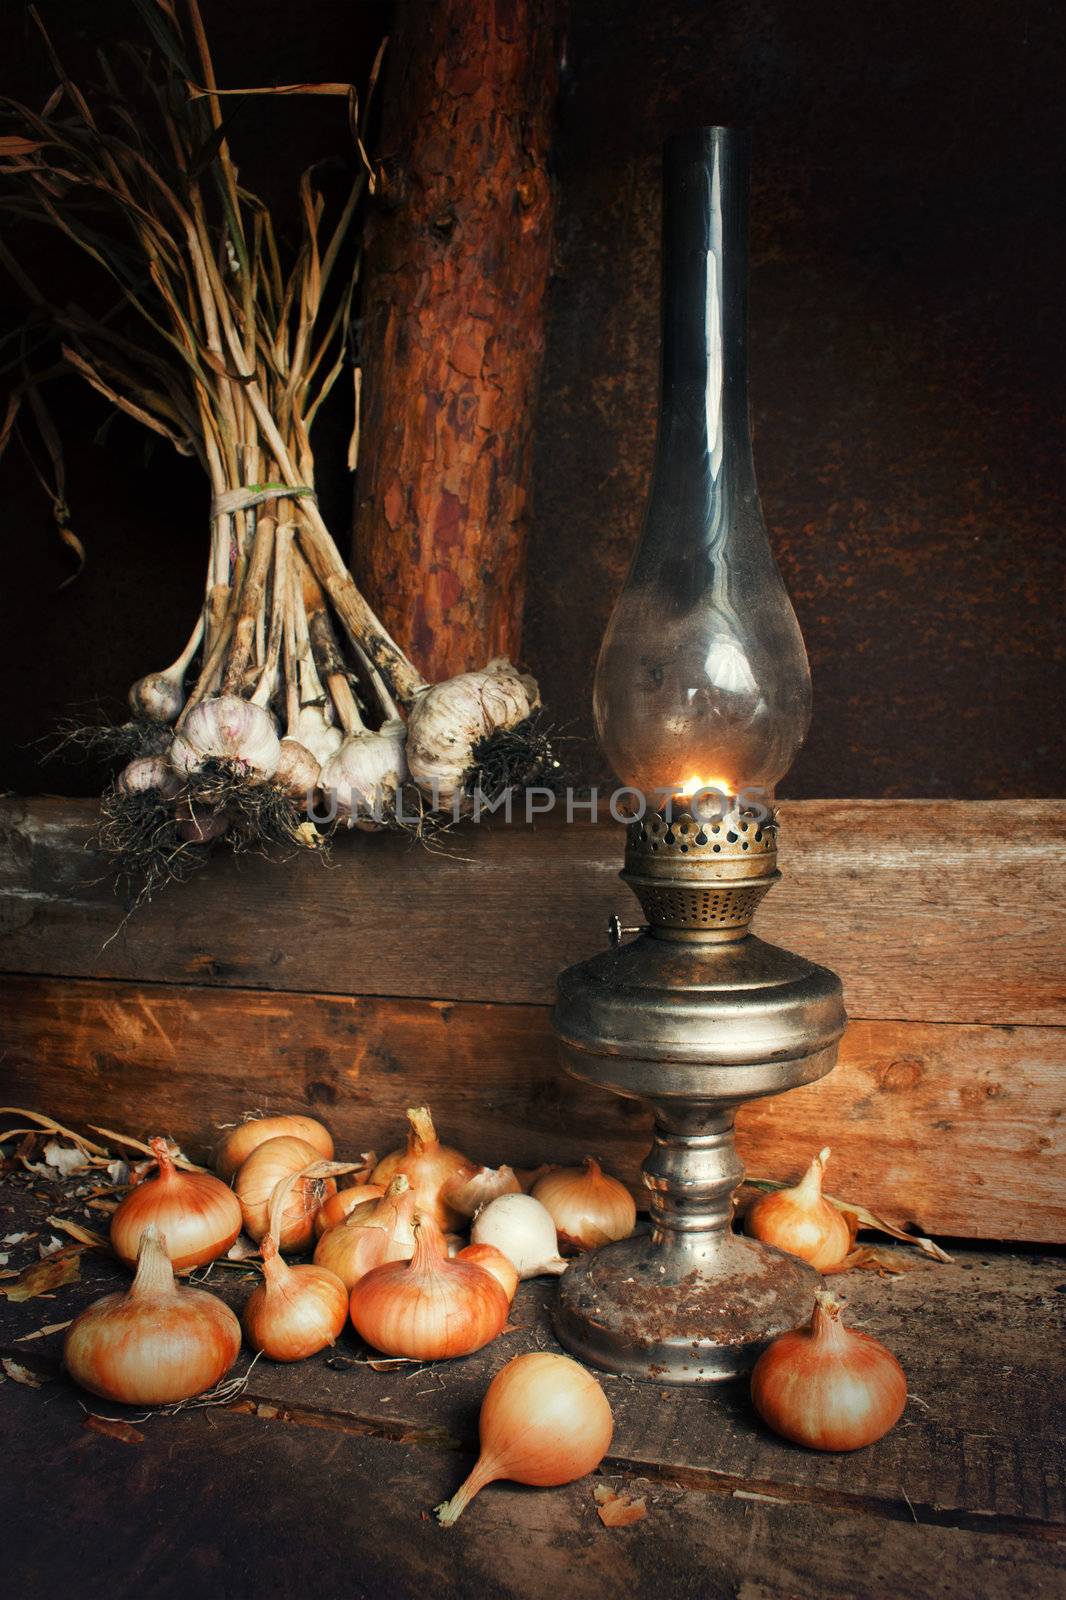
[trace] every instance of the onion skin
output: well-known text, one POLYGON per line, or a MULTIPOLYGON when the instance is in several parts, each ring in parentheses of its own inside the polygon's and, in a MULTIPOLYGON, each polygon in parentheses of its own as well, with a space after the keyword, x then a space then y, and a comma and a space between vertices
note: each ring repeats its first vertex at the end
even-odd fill
POLYGON ((550 1213, 556 1226, 560 1251, 564 1254, 582 1253, 631 1236, 636 1223, 636 1203, 627 1188, 616 1179, 604 1174, 594 1158, 586 1156, 583 1168, 555 1167, 537 1181, 530 1192, 550 1213))
POLYGON ((240 1326, 232 1311, 214 1295, 193 1288, 177 1288, 163 1238, 152 1224, 143 1232, 136 1274, 129 1291, 100 1299, 75 1319, 64 1338, 63 1362, 69 1374, 83 1389, 108 1400, 135 1405, 160 1405, 189 1398, 213 1387, 233 1365, 240 1347, 240 1326))
POLYGON ((178 1271, 205 1264, 224 1254, 237 1238, 241 1228, 241 1208, 231 1189, 209 1173, 186 1172, 176 1168, 164 1139, 156 1138, 149 1141, 158 1166, 158 1175, 139 1184, 126 1195, 111 1218, 110 1241, 116 1255, 128 1266, 136 1264, 141 1238, 146 1227, 153 1222, 174 1252, 170 1263, 178 1271))
POLYGON ((414 1253, 415 1239, 413 1226, 415 1211, 414 1195, 404 1174, 397 1174, 382 1198, 357 1207, 343 1223, 327 1230, 319 1240, 314 1253, 315 1264, 328 1268, 351 1290, 367 1272, 388 1262, 409 1260, 414 1253))
POLYGON ((829 1271, 839 1266, 851 1251, 852 1231, 844 1215, 822 1197, 822 1179, 830 1151, 827 1146, 813 1159, 803 1177, 795 1186, 762 1195, 750 1208, 745 1219, 745 1230, 750 1236, 804 1260, 818 1271, 829 1271))
POLYGON ((366 1184, 350 1188, 340 1188, 337 1193, 324 1201, 315 1214, 314 1223, 316 1238, 321 1238, 325 1232, 342 1224, 357 1207, 382 1197, 385 1191, 380 1185, 366 1184))
MULTIPOLYGON (((234 1186, 243 1216, 244 1226, 250 1237, 257 1241, 262 1240, 270 1225, 270 1205, 274 1191, 279 1183, 321 1159, 320 1153, 304 1139, 284 1134, 259 1144, 238 1170, 234 1186)), ((280 1249, 298 1253, 310 1247, 314 1236, 314 1215, 322 1201, 336 1192, 334 1179, 298 1179, 289 1193, 282 1216, 278 1244, 280 1249)))
POLYGON ((481 1451, 474 1469, 452 1499, 435 1509, 441 1526, 452 1526, 472 1498, 488 1484, 501 1478, 542 1488, 572 1482, 594 1470, 606 1455, 613 1433, 613 1414, 602 1388, 585 1368, 570 1358, 546 1352, 534 1352, 514 1358, 493 1378, 482 1404, 479 1423, 481 1451))
POLYGON ((450 1179, 443 1188, 442 1196, 446 1204, 465 1219, 472 1219, 480 1208, 503 1194, 521 1192, 522 1187, 514 1171, 508 1166, 502 1165, 497 1169, 479 1167, 470 1178, 459 1174, 450 1179))
POLYGON ((509 1305, 513 1300, 520 1280, 517 1270, 503 1252, 490 1244, 471 1244, 458 1250, 452 1259, 473 1263, 481 1267, 497 1279, 507 1296, 509 1305))
POLYGON ((348 1312, 348 1292, 340 1278, 321 1266, 307 1264, 291 1266, 282 1258, 269 1232, 262 1240, 264 1282, 253 1291, 244 1308, 242 1323, 250 1347, 277 1361, 291 1362, 305 1359, 333 1343, 346 1323, 348 1312))
POLYGON ((350 1312, 355 1329, 368 1344, 385 1354, 420 1360, 446 1359, 469 1354, 495 1339, 506 1324, 510 1302, 498 1279, 480 1265, 447 1258, 441 1232, 430 1216, 417 1217, 415 1249, 411 1262, 393 1262, 374 1268, 358 1281, 351 1293, 350 1312))
POLYGON ((760 1356, 752 1372, 751 1395, 756 1411, 771 1429, 792 1442, 820 1451, 841 1452, 857 1450, 883 1437, 897 1422, 907 1402, 907 1378, 895 1357, 872 1336, 846 1327, 840 1320, 841 1305, 828 1293, 818 1294, 810 1323, 778 1337, 760 1356))
POLYGON ((386 1187, 396 1174, 402 1173, 409 1179, 419 1213, 431 1215, 442 1231, 458 1231, 468 1219, 445 1199, 443 1192, 447 1185, 464 1181, 475 1176, 480 1168, 458 1151, 440 1144, 428 1107, 407 1110, 410 1130, 405 1148, 391 1153, 378 1163, 371 1176, 372 1182, 386 1187))
POLYGON ((250 1118, 227 1132, 218 1147, 215 1160, 216 1171, 221 1178, 229 1181, 244 1162, 259 1145, 274 1137, 293 1136, 306 1140, 324 1160, 332 1160, 335 1154, 333 1137, 319 1120, 297 1114, 258 1118, 250 1118))

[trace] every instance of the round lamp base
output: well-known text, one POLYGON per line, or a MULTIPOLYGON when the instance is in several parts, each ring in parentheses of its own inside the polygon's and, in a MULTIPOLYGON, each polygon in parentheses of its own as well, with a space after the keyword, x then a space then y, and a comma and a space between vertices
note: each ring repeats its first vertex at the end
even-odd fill
POLYGON ((806 1321, 822 1281, 818 1273, 801 1261, 765 1245, 731 1234, 719 1237, 708 1251, 656 1242, 646 1233, 600 1249, 573 1262, 560 1279, 554 1318, 558 1339, 575 1355, 598 1368, 666 1384, 702 1384, 729 1379, 749 1369, 771 1338, 806 1321))

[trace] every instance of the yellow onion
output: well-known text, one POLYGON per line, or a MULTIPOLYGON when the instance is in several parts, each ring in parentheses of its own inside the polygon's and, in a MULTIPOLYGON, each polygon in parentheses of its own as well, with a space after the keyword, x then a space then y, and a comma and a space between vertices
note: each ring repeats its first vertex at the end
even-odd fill
POLYGON ((480 1166, 470 1176, 460 1171, 446 1182, 441 1192, 446 1205, 465 1219, 472 1219, 479 1209, 502 1194, 521 1192, 522 1187, 513 1169, 505 1164, 496 1169, 480 1166))
POLYGON ((497 1279, 507 1296, 509 1304, 513 1301, 520 1280, 517 1270, 508 1258, 494 1246, 486 1244, 471 1244, 457 1250, 454 1254, 449 1250, 450 1259, 474 1263, 490 1273, 497 1279))
POLYGON ((334 1155, 334 1142, 331 1135, 321 1122, 307 1116, 292 1114, 258 1118, 252 1116, 226 1132, 217 1149, 215 1160, 216 1172, 224 1179, 229 1180, 243 1163, 259 1145, 275 1137, 294 1136, 302 1139, 312 1146, 323 1159, 332 1160, 334 1155))
POLYGON ((636 1204, 628 1189, 619 1181, 604 1174, 595 1159, 586 1156, 583 1168, 554 1167, 534 1184, 530 1193, 549 1211, 556 1226, 560 1251, 565 1254, 592 1250, 604 1244, 629 1237, 636 1223, 636 1204))
POLYGON ((340 1224, 327 1230, 319 1240, 314 1253, 315 1263, 329 1269, 350 1289, 371 1269, 390 1261, 409 1260, 414 1250, 414 1231, 415 1199, 406 1176, 398 1173, 382 1197, 359 1206, 340 1224))
POLYGON ((341 1224, 358 1207, 382 1196, 385 1192, 379 1184, 365 1184, 350 1188, 340 1187, 337 1192, 322 1203, 315 1215, 314 1226, 316 1237, 320 1238, 328 1230, 341 1224))
POLYGON ((241 1208, 231 1189, 209 1173, 183 1171, 176 1167, 164 1139, 156 1137, 149 1141, 158 1166, 158 1175, 132 1188, 111 1217, 110 1241, 117 1256, 131 1267, 137 1260, 141 1237, 147 1225, 154 1224, 167 1239, 173 1267, 178 1271, 210 1262, 226 1252, 236 1239, 241 1227, 241 1208))
POLYGON ((414 1192, 417 1210, 432 1216, 443 1231, 456 1230, 467 1220, 441 1193, 450 1184, 473 1177, 479 1168, 458 1151, 440 1144, 428 1107, 409 1109, 406 1113, 410 1127, 406 1147, 391 1153, 378 1164, 372 1175, 372 1182, 386 1186, 398 1172, 406 1175, 414 1192))
POLYGON ((151 1222, 142 1230, 135 1279, 127 1292, 108 1296, 93 1304, 73 1321, 64 1339, 63 1362, 77 1384, 104 1399, 135 1405, 159 1405, 186 1399, 212 1388, 232 1366, 240 1347, 240 1326, 233 1312, 220 1299, 202 1290, 177 1287, 163 1236, 151 1222))
POLYGON ((479 1422, 480 1454, 474 1469, 451 1500, 435 1509, 441 1526, 452 1526, 473 1497, 488 1484, 503 1478, 532 1486, 553 1486, 571 1482, 593 1471, 607 1453, 613 1433, 613 1417, 605 1394, 591 1374, 570 1358, 546 1352, 535 1352, 513 1358, 492 1380, 482 1404, 479 1422))
POLYGON ((479 1264, 448 1259, 441 1231, 428 1215, 415 1218, 415 1251, 410 1261, 395 1261, 376 1267, 360 1279, 351 1292, 350 1311, 354 1328, 369 1345, 385 1354, 420 1360, 438 1360, 470 1354, 498 1336, 506 1322, 510 1302, 499 1280, 479 1264))
POLYGON ((319 1205, 337 1191, 334 1179, 298 1175, 321 1162, 318 1151, 304 1139, 289 1134, 267 1140, 256 1147, 239 1168, 234 1186, 243 1216, 245 1230, 258 1242, 271 1228, 281 1250, 299 1252, 309 1247, 314 1237, 314 1217, 319 1205), (296 1179, 288 1193, 283 1211, 274 1228, 271 1224, 270 1207, 276 1187, 290 1178, 296 1179))
POLYGON ((745 1219, 745 1229, 750 1236, 802 1259, 820 1271, 828 1271, 840 1265, 851 1249, 852 1233, 845 1216, 822 1197, 822 1181, 830 1150, 827 1146, 811 1162, 805 1174, 795 1186, 762 1195, 750 1208, 745 1219))
POLYGON ((751 1391, 754 1408, 771 1429, 793 1442, 821 1451, 848 1452, 877 1441, 896 1424, 908 1399, 906 1377, 896 1358, 874 1337, 847 1327, 840 1320, 841 1305, 830 1293, 818 1293, 809 1324, 777 1337, 759 1358, 752 1373, 751 1391))
POLYGON ((348 1291, 338 1277, 320 1265, 291 1265, 284 1261, 270 1232, 262 1240, 263 1283, 253 1291, 243 1311, 242 1324, 250 1346, 277 1361, 299 1361, 334 1343, 346 1323, 348 1311, 348 1291))

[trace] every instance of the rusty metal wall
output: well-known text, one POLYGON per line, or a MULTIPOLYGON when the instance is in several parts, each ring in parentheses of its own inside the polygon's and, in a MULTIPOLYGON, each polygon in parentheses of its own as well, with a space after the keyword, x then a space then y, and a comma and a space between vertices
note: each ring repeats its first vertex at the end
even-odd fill
MULTIPOLYGON (((541 400, 525 646, 550 706, 585 734, 595 652, 639 529, 654 440, 657 382, 659 146, 670 130, 706 122, 753 126, 751 370, 756 466, 774 547, 805 631, 814 676, 815 714, 809 742, 783 792, 799 795, 984 796, 1061 793, 1061 610, 1063 287, 1060 118, 1064 25, 1056 6, 984 0, 879 5, 771 0, 576 0, 557 146, 561 204, 546 376, 541 400)), ((595 750, 579 743, 569 753, 586 774, 598 772, 595 750)))

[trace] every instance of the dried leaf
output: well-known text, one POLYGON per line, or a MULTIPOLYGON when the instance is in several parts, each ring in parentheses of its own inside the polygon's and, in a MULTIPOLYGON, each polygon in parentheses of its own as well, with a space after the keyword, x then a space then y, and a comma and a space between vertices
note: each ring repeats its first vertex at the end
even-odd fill
POLYGON ((245 95, 272 96, 310 95, 351 97, 357 94, 352 84, 334 82, 289 84, 272 86, 230 89, 209 89, 187 80, 186 85, 191 100, 220 96, 241 96, 245 95))
POLYGON ((9 1234, 3 1237, 1 1242, 5 1245, 11 1246, 20 1244, 36 1237, 37 1234, 23 1231, 9 1234))
POLYGON ((597 1513, 602 1523, 608 1527, 624 1527, 644 1519, 648 1515, 645 1497, 635 1497, 626 1492, 619 1493, 602 1484, 595 1487, 593 1493, 597 1506, 597 1513))
MULTIPOLYGON (((93 1154, 103 1157, 108 1157, 109 1153, 105 1148, 97 1145, 47 1116, 36 1112, 17 1107, 0 1107, 0 1116, 13 1116, 40 1124, 42 1128, 54 1134, 60 1135, 93 1154)), ((7 1136, 0 1133, 0 1139, 7 1136)))
POLYGON ((89 1164, 85 1153, 82 1149, 60 1144, 53 1139, 46 1144, 43 1152, 44 1160, 48 1167, 56 1168, 62 1177, 88 1170, 89 1164))
POLYGON ((45 141, 31 139, 16 135, 0 136, 0 156, 10 157, 27 155, 45 147, 45 141))
POLYGON ((89 1412, 83 1422, 84 1428, 129 1445, 141 1444, 144 1440, 144 1434, 125 1421, 103 1417, 89 1412))
POLYGON ((28 1266, 12 1281, 0 1285, 0 1292, 11 1302, 23 1302, 43 1294, 47 1294, 64 1285, 78 1279, 80 1275, 80 1250, 51 1255, 28 1266))
MULTIPOLYGON (((94 1125, 90 1125, 94 1131, 115 1142, 138 1150, 154 1159, 153 1153, 149 1145, 133 1137, 94 1125)), ((209 1170, 190 1161, 173 1142, 168 1141, 171 1158, 178 1167, 186 1171, 205 1172, 209 1170)), ((101 1150, 97 1152, 105 1155, 109 1152, 101 1150)))
POLYGON ((242 1231, 226 1253, 226 1259, 235 1262, 241 1262, 260 1256, 260 1247, 242 1231))
POLYGON ((897 1256, 888 1256, 885 1252, 869 1246, 861 1246, 851 1251, 836 1267, 821 1269, 824 1276, 839 1274, 851 1270, 875 1270, 882 1276, 901 1275, 912 1268, 897 1256))
POLYGON ((1 1358, 0 1363, 6 1376, 11 1380, 30 1388, 40 1388, 45 1380, 27 1367, 11 1358, 1 1358))
POLYGON ((111 1254, 110 1242, 101 1235, 77 1222, 51 1216, 46 1220, 49 1226, 57 1229, 78 1241, 81 1244, 111 1254))
POLYGON ((71 1326, 73 1319, 69 1319, 63 1322, 48 1324, 33 1332, 19 1336, 15 1342, 29 1342, 46 1337, 58 1332, 62 1331, 71 1326))
POLYGON ((38 1257, 43 1260, 65 1248, 63 1240, 52 1234, 49 1239, 38 1244, 38 1257))

